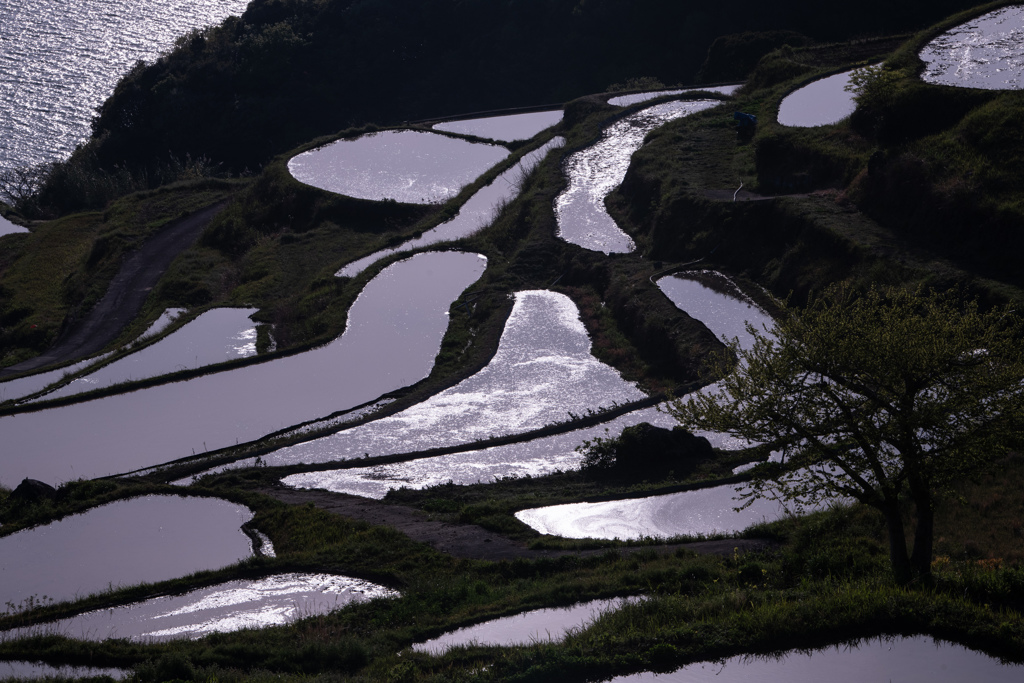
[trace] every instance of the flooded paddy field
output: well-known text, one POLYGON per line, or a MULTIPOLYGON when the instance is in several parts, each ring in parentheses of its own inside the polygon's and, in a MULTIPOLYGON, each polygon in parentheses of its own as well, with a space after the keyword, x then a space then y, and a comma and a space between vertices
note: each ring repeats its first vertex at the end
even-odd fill
POLYGON ((547 128, 556 125, 562 120, 563 112, 559 110, 526 113, 444 122, 433 125, 433 129, 448 132, 505 142, 528 140, 547 128))
MULTIPOLYGON (((295 488, 320 489, 377 499, 383 499, 390 490, 400 488, 421 489, 451 482, 457 485, 489 483, 504 477, 535 477, 578 468, 583 455, 575 451, 587 441, 597 437, 610 438, 617 436, 627 427, 645 422, 670 429, 676 422, 669 415, 652 408, 632 412, 597 426, 506 445, 440 456, 420 458, 406 462, 365 467, 328 470, 290 475, 282 479, 282 483, 295 488)), ((246 466, 253 466, 251 459, 246 466)))
POLYGON ((719 661, 694 663, 671 673, 643 673, 612 678, 610 683, 744 683, 778 681, 790 683, 861 683, 865 681, 898 681, 902 683, 959 683, 972 680, 988 683, 1009 683, 1019 681, 1024 674, 1024 666, 1000 663, 997 659, 954 643, 935 640, 927 636, 914 636, 864 640, 813 651, 793 651, 774 656, 753 656, 743 655, 719 661))
POLYGON ((959 87, 995 90, 1020 90, 1024 84, 1024 6, 1016 5, 998 9, 971 20, 935 38, 922 49, 919 56, 926 66, 920 78, 929 83, 959 87))
POLYGON ((572 539, 590 538, 622 541, 649 538, 665 539, 677 536, 695 536, 736 533, 758 523, 780 519, 790 513, 782 504, 761 498, 743 510, 735 509, 744 503, 740 498, 740 486, 724 485, 679 493, 594 503, 577 503, 522 510, 515 514, 516 518, 540 533, 572 539))
POLYGON ((698 100, 663 103, 634 113, 607 127, 598 142, 569 156, 565 161, 563 170, 568 180, 568 187, 556 198, 555 211, 558 224, 558 234, 563 240, 587 249, 607 254, 632 252, 635 248, 632 239, 621 230, 605 209, 604 198, 622 183, 628 169, 632 154, 642 146, 645 136, 651 131, 675 119, 705 110, 721 104, 718 100, 698 100))
POLYGON ((703 91, 716 93, 729 96, 733 95, 743 84, 734 85, 705 87, 653 91, 616 96, 612 97, 607 100, 608 104, 624 107, 630 106, 658 98, 678 95, 690 92, 703 91))
POLYGON ((253 542, 240 528, 253 517, 244 506, 218 499, 152 495, 107 504, 42 526, 26 529, 0 538, 0 605, 10 603, 17 609, 36 604, 78 599, 94 593, 145 582, 152 583, 180 577, 202 570, 222 568, 253 555, 253 542))
POLYGON ((477 191, 459 210, 455 217, 425 232, 419 237, 408 241, 396 247, 382 250, 352 262, 335 274, 340 277, 353 277, 377 261, 385 257, 443 242, 468 237, 491 223, 502 206, 519 195, 520 183, 552 149, 563 146, 565 142, 564 138, 556 137, 543 146, 527 154, 516 164, 496 177, 490 184, 477 191))
POLYGON ((13 223, 0 215, 0 237, 12 234, 20 234, 29 233, 28 229, 13 223))
POLYGON ((346 333, 322 348, 260 364, 68 406, 0 417, 0 439, 5 445, 5 456, 0 462, 0 482, 12 487, 25 476, 55 483, 77 478, 116 474, 239 443, 359 405, 428 376, 446 329, 450 304, 483 273, 487 260, 476 254, 447 252, 421 254, 389 266, 367 284, 351 308, 346 333))
POLYGON ((624 605, 637 602, 643 598, 632 597, 595 600, 563 608, 546 608, 492 620, 444 634, 437 638, 411 646, 414 651, 440 656, 453 647, 480 646, 506 647, 560 641, 570 632, 584 629, 606 612, 615 611, 624 605))
POLYGON ((56 634, 83 640, 97 641, 113 638, 124 638, 134 641, 162 641, 182 638, 197 639, 211 634, 288 624, 302 618, 326 614, 347 605, 372 599, 398 597, 398 593, 375 583, 349 577, 326 574, 288 573, 250 580, 239 580, 194 590, 180 595, 161 596, 138 603, 89 612, 70 618, 0 634, 0 638, 18 638, 41 634, 56 634))
POLYGON ((417 204, 440 203, 452 198, 463 188, 487 170, 504 159, 510 152, 503 147, 473 142, 428 132, 411 130, 387 130, 348 140, 340 140, 293 157, 287 165, 294 178, 305 184, 342 195, 371 200, 389 200, 417 204))
POLYGON ((528 431, 598 409, 645 398, 645 394, 590 354, 590 339, 573 302, 565 295, 542 290, 519 292, 494 357, 484 369, 459 384, 397 414, 325 437, 275 451, 261 458, 265 464, 273 466, 330 462, 361 457, 404 453, 468 443, 482 439, 528 431))
MULTIPOLYGON (((242 309, 222 308, 207 311, 161 340, 43 396, 46 399, 60 398, 124 382, 143 379, 255 355, 256 329, 250 318, 258 309, 242 309)), ((146 334, 152 334, 152 327, 146 334)))
POLYGON ((854 94, 845 89, 851 82, 852 71, 847 71, 812 82, 786 96, 779 105, 778 120, 781 125, 795 127, 813 127, 834 124, 850 116, 855 109, 854 94))

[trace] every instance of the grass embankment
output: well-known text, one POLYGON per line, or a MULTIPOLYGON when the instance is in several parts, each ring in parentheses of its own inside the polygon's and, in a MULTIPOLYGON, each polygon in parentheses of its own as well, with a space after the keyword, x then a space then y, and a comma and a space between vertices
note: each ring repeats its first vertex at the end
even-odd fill
MULTIPOLYGON (((388 529, 350 522, 309 507, 289 507, 253 492, 281 471, 235 472, 206 480, 190 491, 243 502, 257 513, 252 524, 273 540, 279 556, 156 586, 128 589, 78 604, 46 607, 0 621, 1 628, 233 578, 296 570, 335 571, 376 580, 403 591, 403 598, 362 605, 286 627, 217 635, 196 642, 138 645, 116 640, 87 645, 53 635, 0 645, 0 657, 135 667, 143 681, 194 680, 330 679, 408 681, 575 679, 648 669, 669 670, 688 661, 827 644, 878 634, 931 633, 1019 661, 1024 643, 1021 502, 1024 467, 1019 457, 1000 464, 998 474, 963 486, 944 497, 936 521, 935 586, 896 587, 889 576, 883 520, 859 506, 753 528, 746 535, 777 540, 780 548, 770 553, 724 558, 650 552, 619 553, 616 543, 552 542, 523 527, 511 514, 525 507, 670 490, 724 476, 734 461, 711 460, 684 478, 619 481, 591 479, 579 473, 391 493, 387 501, 415 506, 437 519, 484 526, 538 547, 609 547, 597 556, 492 563, 451 559, 388 529), (651 600, 601 620, 562 645, 540 644, 511 649, 471 647, 435 659, 403 648, 452 628, 535 607, 561 605, 596 596, 651 595, 651 600)), ((601 257, 557 240, 551 203, 562 186, 559 158, 592 141, 606 122, 623 113, 591 97, 569 105, 562 131, 570 139, 565 151, 549 156, 491 228, 455 245, 488 255, 489 270, 456 304, 434 373, 388 409, 398 409, 466 376, 491 358, 510 305, 509 292, 548 286, 577 301, 599 356, 649 388, 670 387, 699 375, 700 360, 717 342, 670 304, 650 280, 657 271, 698 258, 782 295, 795 289, 797 298, 834 280, 964 283, 993 299, 1017 295, 1014 285, 974 277, 971 269, 858 210, 848 190, 874 153, 874 142, 849 123, 795 134, 824 168, 843 173, 806 176, 814 194, 760 202, 719 202, 707 191, 736 189, 739 179, 755 190, 769 190, 762 151, 771 149, 773 111, 783 94, 814 74, 845 68, 852 47, 841 46, 813 51, 790 50, 768 58, 735 107, 762 117, 762 129, 749 141, 736 138, 729 108, 678 121, 651 135, 609 206, 635 237, 643 254, 601 257)), ((257 178, 167 282, 188 283, 218 272, 224 285, 209 301, 259 301, 262 312, 279 310, 283 338, 298 346, 337 332, 356 293, 387 261, 348 282, 331 277, 340 264, 429 227, 451 208, 370 207, 295 184, 279 159, 257 178)), ((4 532, 123 496, 171 491, 154 479, 67 484, 54 505, 4 511, 4 532)), ((856 58, 873 60, 881 41, 856 58)))
MULTIPOLYGON (((51 345, 67 320, 79 317, 101 298, 125 255, 135 249, 169 222, 227 197, 237 190, 238 183, 207 180, 169 186, 153 191, 128 196, 113 203, 105 211, 76 214, 52 221, 35 223, 29 233, 6 238, 4 251, 0 254, 0 366, 7 366, 34 356, 51 345)), ((161 311, 150 305, 129 332, 141 332, 161 311)))
POLYGON ((993 3, 956 17, 910 38, 897 48, 890 40, 862 44, 854 62, 848 61, 849 51, 835 46, 781 49, 765 57, 737 96, 734 109, 759 115, 758 128, 752 136, 736 136, 729 111, 709 111, 658 131, 635 158, 626 181, 609 203, 651 258, 679 259, 703 257, 759 282, 783 297, 793 291, 797 302, 836 279, 883 283, 923 283, 942 289, 958 284, 988 303, 1021 298, 1022 279, 1013 257, 1023 236, 1019 202, 1021 92, 982 91, 927 84, 917 78, 924 67, 916 53, 941 31, 1006 3, 993 3), (854 116, 837 124, 811 128, 787 128, 776 122, 779 103, 786 94, 821 76, 884 60, 884 68, 867 85, 854 116), (746 189, 780 198, 765 202, 728 202, 741 181, 746 189))
MULTIPOLYGON (((343 676, 347 680, 553 680, 650 669, 665 671, 690 661, 798 647, 822 646, 850 638, 926 632, 1018 661, 1024 636, 1020 542, 1011 532, 1020 510, 990 504, 994 497, 1016 498, 1024 477, 1024 464, 1018 459, 1006 462, 993 488, 959 490, 969 503, 958 508, 955 495, 948 500, 959 521, 939 520, 938 531, 949 554, 937 559, 935 587, 897 588, 890 582, 882 519, 867 508, 841 509, 768 525, 753 532, 783 541, 781 549, 769 554, 702 558, 683 551, 667 556, 652 552, 621 554, 613 548, 596 556, 490 563, 454 559, 412 542, 393 530, 349 521, 306 506, 290 507, 257 495, 224 488, 215 493, 250 506, 256 514, 252 524, 273 539, 278 557, 253 559, 235 568, 116 592, 75 604, 76 610, 111 605, 236 578, 250 578, 283 571, 333 571, 370 579, 403 591, 401 599, 375 602, 304 620, 292 626, 217 635, 198 641, 143 645, 116 640, 86 644, 50 634, 15 642, 0 642, 0 655, 9 658, 45 658, 51 662, 135 667, 141 680, 261 680, 272 676, 292 680, 343 676), (452 628, 532 608, 568 604, 589 598, 641 594, 652 599, 609 616, 560 645, 540 644, 509 649, 486 647, 459 648, 438 659, 403 648, 452 628), (1010 527, 1010 533, 985 541, 984 558, 978 554, 975 529, 1010 527)), ((127 493, 124 483, 67 485, 80 504, 127 493)), ((67 614, 67 606, 56 605, 0 620, 0 629, 67 614)), ((446 486, 424 496, 435 501, 446 486)), ((141 482, 132 493, 148 490, 141 482)), ((499 498, 502 486, 490 489, 499 498)))

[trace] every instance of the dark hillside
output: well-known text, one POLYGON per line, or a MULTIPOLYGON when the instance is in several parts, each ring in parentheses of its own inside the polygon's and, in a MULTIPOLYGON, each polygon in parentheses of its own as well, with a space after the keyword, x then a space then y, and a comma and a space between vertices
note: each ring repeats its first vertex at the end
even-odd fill
POLYGON ((746 31, 790 31, 821 42, 916 29, 974 3, 970 0, 910 0, 896 4, 874 0, 839 6, 803 0, 766 3, 749 0, 715 4, 685 0, 431 0, 415 3, 396 0, 254 0, 242 17, 228 19, 222 26, 180 38, 176 49, 153 65, 140 64, 126 76, 95 118, 93 148, 100 166, 109 170, 115 164, 144 165, 171 155, 209 158, 233 171, 257 168, 271 156, 315 137, 367 122, 390 123, 464 112, 564 101, 642 76, 668 83, 692 83, 716 37, 746 31))

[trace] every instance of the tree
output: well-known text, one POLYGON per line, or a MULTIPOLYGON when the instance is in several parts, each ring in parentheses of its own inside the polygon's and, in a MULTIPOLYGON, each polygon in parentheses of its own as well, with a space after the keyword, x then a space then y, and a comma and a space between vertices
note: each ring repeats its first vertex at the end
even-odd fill
POLYGON ((900 584, 931 577, 934 509, 939 496, 958 480, 979 474, 1020 442, 1024 408, 1024 347, 1021 318, 1005 306, 982 312, 976 302, 961 302, 957 294, 875 287, 860 293, 848 287, 833 286, 801 312, 784 307, 772 330, 749 329, 757 341, 745 350, 734 339, 717 367, 726 373, 719 392, 704 392, 674 400, 668 410, 685 428, 726 432, 783 453, 782 461, 757 467, 746 497, 774 497, 799 506, 845 497, 879 509, 887 525, 893 576, 900 584), (914 519, 912 551, 908 552, 906 530, 914 519), (732 372, 733 354, 740 360, 732 372))

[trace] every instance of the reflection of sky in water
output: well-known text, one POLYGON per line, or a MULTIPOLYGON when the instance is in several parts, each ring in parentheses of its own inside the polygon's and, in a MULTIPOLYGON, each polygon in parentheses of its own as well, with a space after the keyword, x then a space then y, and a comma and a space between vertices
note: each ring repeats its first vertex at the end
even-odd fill
MULTIPOLYGON (((736 532, 763 520, 774 520, 786 512, 774 501, 759 500, 739 513, 733 509, 739 505, 736 486, 720 486, 701 490, 654 497, 596 503, 581 503, 519 511, 515 516, 539 532, 571 538, 613 538, 628 539, 736 532)), ((698 281, 680 275, 661 278, 657 284, 676 306, 704 324, 718 337, 739 337, 741 348, 749 348, 754 338, 746 332, 745 325, 748 321, 758 329, 772 329, 772 319, 748 300, 732 282, 718 274, 708 272, 703 276, 717 279, 723 287, 734 291, 733 297, 714 290, 698 281)), ((748 445, 740 440, 720 434, 698 432, 718 448, 735 449, 748 445)), ((715 392, 720 389, 714 384, 704 388, 701 392, 715 392)))
POLYGON ((4 457, 0 462, 0 483, 13 486, 25 476, 52 482, 118 473, 160 464, 178 458, 244 442, 371 401, 382 395, 418 381, 429 373, 448 323, 447 313, 452 302, 483 273, 487 260, 476 254, 448 252, 420 254, 388 266, 368 283, 350 309, 346 332, 333 342, 313 350, 246 367, 77 404, 0 418, 0 443, 4 444, 4 457))
MULTIPOLYGON (((557 471, 578 468, 581 456, 574 450, 585 441, 597 437, 616 437, 627 427, 644 422, 666 428, 675 426, 674 418, 653 408, 648 408, 630 413, 598 426, 520 443, 393 464, 297 474, 286 477, 282 483, 298 488, 315 488, 381 499, 390 489, 404 487, 418 489, 449 482, 460 484, 484 483, 506 476, 540 476, 557 471)), ((735 297, 722 294, 694 280, 678 276, 662 278, 657 284, 678 307, 705 323, 717 336, 740 337, 743 346, 749 346, 751 338, 744 328, 746 320, 757 326, 771 326, 771 318, 749 302, 733 284, 722 276, 710 272, 706 277, 715 277, 726 287, 734 290, 735 297)), ((699 432, 718 449, 733 450, 750 445, 740 440, 723 434, 699 432)), ((233 467, 252 466, 253 459, 232 464, 233 467)), ((703 390, 716 391, 714 385, 703 390)))
POLYGON ((666 538, 682 535, 691 536, 705 534, 737 532, 762 521, 772 521, 785 515, 785 511, 779 503, 767 500, 756 500, 750 507, 738 512, 733 509, 742 503, 737 499, 738 489, 734 484, 698 490, 644 498, 592 503, 578 503, 525 510, 515 513, 517 518, 540 533, 576 539, 591 538, 628 540, 647 537, 666 538))
POLYGON ((718 100, 678 101, 657 105, 632 114, 607 127, 598 142, 569 156, 564 163, 564 172, 568 179, 568 187, 556 198, 555 207, 559 237, 584 248, 605 253, 625 253, 633 251, 635 246, 631 238, 622 231, 607 212, 603 199, 624 180, 633 153, 641 147, 647 133, 675 119, 714 107, 720 104, 718 100))
POLYGON ((781 125, 796 127, 813 127, 836 123, 852 114, 856 106, 852 93, 845 90, 845 86, 849 84, 852 70, 812 82, 788 95, 781 101, 778 112, 778 120, 781 125))
POLYGON ((350 263, 335 274, 341 277, 354 277, 370 265, 384 257, 438 243, 444 241, 460 239, 471 235, 491 222, 502 205, 516 197, 519 192, 519 180, 529 174, 551 149, 564 145, 564 138, 556 137, 543 146, 523 156, 518 163, 498 176, 488 185, 477 191, 460 209, 454 218, 396 247, 381 250, 350 263))
POLYGON ((590 340, 572 301, 564 295, 548 291, 519 292, 492 362, 475 375, 425 401, 395 415, 316 440, 273 452, 262 458, 269 465, 326 462, 370 455, 385 455, 467 443, 488 437, 529 431, 593 409, 643 398, 644 394, 631 383, 624 381, 616 370, 596 360, 590 353, 590 340))
POLYGON ((566 471, 578 468, 582 456, 574 450, 585 441, 598 437, 606 438, 618 436, 625 427, 645 422, 671 429, 675 421, 669 416, 652 408, 633 412, 597 426, 519 443, 448 455, 417 459, 407 462, 366 467, 296 474, 283 478, 282 483, 296 488, 321 489, 378 499, 383 498, 389 490, 403 487, 418 489, 450 482, 457 484, 487 483, 506 476, 543 476, 559 470, 566 471))
POLYGON ((0 216, 0 237, 11 234, 29 233, 28 229, 21 226, 16 225, 4 217, 0 216))
POLYGON ((498 646, 528 645, 537 642, 560 641, 572 630, 583 630, 605 613, 617 610, 627 603, 635 603, 644 598, 630 597, 595 600, 563 608, 546 608, 492 620, 447 633, 435 639, 413 645, 412 650, 440 656, 450 648, 469 645, 498 646))
POLYGON ((927 65, 921 77, 927 82, 962 87, 998 90, 1021 89, 1024 70, 1024 6, 1018 5, 999 9, 971 20, 945 33, 928 43, 920 53, 920 57, 927 65))
POLYGON ((300 182, 332 192, 362 199, 379 200, 389 199, 409 203, 426 203, 443 202, 457 195, 461 189, 508 155, 508 150, 500 146, 477 143, 427 132, 408 130, 392 130, 367 134, 355 139, 337 141, 293 157, 288 164, 290 172, 300 182))
POLYGON ((937 641, 928 636, 865 640, 810 652, 791 651, 775 657, 741 655, 717 662, 702 662, 690 664, 670 674, 656 674, 649 672, 613 678, 610 683, 748 683, 777 681, 789 683, 858 683, 881 681, 932 683, 962 683, 966 681, 984 681, 988 683, 1016 683, 1024 679, 1024 665, 1002 665, 998 660, 980 652, 969 650, 958 644, 937 641))
POLYGON ((96 641, 111 638, 126 638, 132 640, 165 640, 177 638, 199 638, 213 633, 286 624, 300 618, 327 613, 348 604, 380 597, 397 597, 399 593, 367 581, 338 575, 289 573, 252 580, 240 580, 195 590, 182 595, 162 596, 139 603, 90 612, 57 622, 19 629, 7 635, 20 638, 37 633, 56 633, 70 637, 96 641))
POLYGON ((122 382, 153 377, 185 369, 193 369, 255 354, 256 331, 250 317, 258 309, 240 309, 222 308, 207 311, 161 340, 42 397, 48 399, 72 395, 122 382))
POLYGON ((108 588, 177 578, 200 570, 224 567, 252 555, 252 542, 239 528, 253 516, 244 506, 213 498, 186 498, 175 496, 146 496, 107 504, 44 526, 24 530, 0 539, 0 606, 9 601, 18 605, 31 596, 47 596, 58 601, 82 597, 108 588))
POLYGON ((518 114, 439 123, 432 127, 437 130, 506 142, 527 140, 543 130, 560 122, 564 113, 561 110, 518 114))
POLYGON ((102 354, 102 355, 89 359, 55 370, 31 375, 18 379, 0 382, 0 401, 15 400, 38 392, 68 375, 73 374, 101 361, 111 354, 102 354))
POLYGON ((682 94, 688 92, 693 92, 699 90, 717 93, 730 96, 742 86, 738 84, 735 85, 668 90, 654 91, 618 96, 613 97, 608 100, 608 104, 624 107, 629 106, 651 100, 656 98, 682 94))

